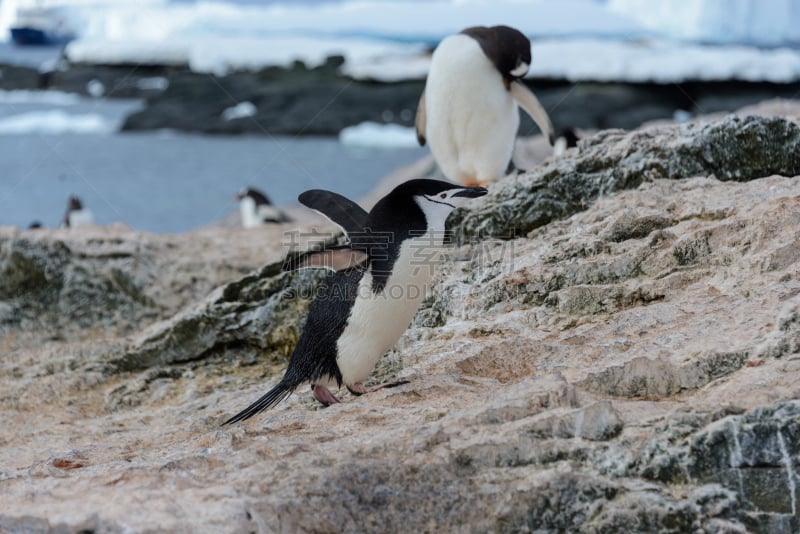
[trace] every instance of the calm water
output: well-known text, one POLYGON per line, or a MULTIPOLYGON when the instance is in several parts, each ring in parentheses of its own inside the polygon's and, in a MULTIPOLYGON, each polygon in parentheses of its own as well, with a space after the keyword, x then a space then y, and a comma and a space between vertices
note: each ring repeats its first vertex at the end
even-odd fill
POLYGON ((309 138, 216 137, 166 133, 98 135, 67 134, 63 135, 0 135, 2 166, 0 173, 0 224, 26 227, 35 219, 47 226, 57 226, 64 212, 69 194, 78 194, 93 212, 97 223, 102 224, 123 221, 136 229, 157 232, 180 232, 210 224, 239 209, 232 197, 242 186, 251 185, 264 190, 276 204, 295 203, 298 193, 311 188, 331 189, 354 199, 366 194, 379 179, 398 166, 414 161, 426 152, 420 149, 357 149, 340 145, 335 139, 309 138))

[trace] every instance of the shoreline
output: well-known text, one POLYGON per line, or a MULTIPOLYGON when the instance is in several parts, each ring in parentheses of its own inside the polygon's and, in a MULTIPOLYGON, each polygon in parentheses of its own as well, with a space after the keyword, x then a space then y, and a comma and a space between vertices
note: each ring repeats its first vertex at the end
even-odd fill
MULTIPOLYGON (((102 65, 72 64, 44 73, 28 67, 1 65, 0 89, 51 89, 88 96, 102 88, 102 98, 137 98, 144 100, 144 108, 127 115, 121 131, 153 131, 163 129, 221 135, 261 135, 336 136, 343 128, 366 122, 393 124, 412 127, 418 99, 424 87, 424 80, 385 82, 352 79, 339 73, 343 57, 330 57, 323 65, 312 69, 297 61, 291 68, 272 67, 254 71, 238 71, 222 76, 194 72, 182 67, 155 65, 102 65), (236 110, 236 104, 250 103, 236 110)), ((741 81, 685 81, 678 83, 583 81, 574 83, 564 79, 525 78, 549 112, 556 128, 606 129, 611 128, 633 129, 648 121, 673 118, 679 110, 687 117, 733 110, 771 98, 791 98, 800 94, 800 82, 784 83, 741 81)), ((523 113, 519 133, 524 136, 539 131, 523 113)))

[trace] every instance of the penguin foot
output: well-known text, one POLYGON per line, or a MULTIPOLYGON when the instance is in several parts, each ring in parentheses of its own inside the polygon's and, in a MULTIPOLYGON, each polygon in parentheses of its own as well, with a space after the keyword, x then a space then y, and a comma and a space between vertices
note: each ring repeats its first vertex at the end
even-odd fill
POLYGON ((325 386, 317 385, 313 385, 312 388, 313 395, 316 400, 325 406, 329 406, 340 402, 340 400, 329 391, 325 386))
POLYGON ((386 383, 368 387, 363 386, 363 384, 359 383, 352 384, 347 386, 347 388, 352 395, 359 396, 371 392, 386 388, 392 388, 409 383, 409 380, 401 380, 399 381, 386 383))
POLYGON ((479 182, 476 177, 472 176, 462 176, 460 180, 459 180, 462 184, 463 186, 467 187, 471 187, 478 186, 479 182))

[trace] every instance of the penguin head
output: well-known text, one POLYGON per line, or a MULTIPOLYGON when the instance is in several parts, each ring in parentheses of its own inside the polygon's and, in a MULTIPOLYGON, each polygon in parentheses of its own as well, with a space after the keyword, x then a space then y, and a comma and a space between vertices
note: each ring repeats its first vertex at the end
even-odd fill
POLYGON ((259 190, 249 187, 243 189, 234 197, 236 201, 241 201, 247 198, 251 199, 255 204, 256 206, 265 205, 270 205, 272 204, 268 197, 259 190))
POLYGON ((78 211, 83 209, 82 203, 79 197, 73 195, 69 197, 68 202, 68 211, 78 211))
POLYGON ((515 80, 523 77, 527 74, 531 61, 531 49, 530 40, 519 30, 503 25, 489 27, 478 26, 465 29, 461 32, 477 41, 486 56, 495 66, 502 76, 506 85, 515 80))
POLYGON ((427 206, 431 204, 444 207, 449 212, 456 208, 464 206, 470 198, 476 198, 484 195, 488 193, 487 189, 483 187, 470 187, 462 186, 442 181, 430 180, 427 182, 436 182, 433 184, 424 184, 418 194, 414 196, 416 203, 421 206, 427 206))
POLYGON ((382 227, 381 220, 403 220, 417 229, 444 229, 444 223, 448 216, 454 209, 464 206, 470 199, 482 196, 488 192, 486 188, 480 187, 467 187, 444 181, 428 179, 414 179, 406 182, 398 186, 378 203, 370 213, 367 226, 371 226, 375 229, 382 227), (412 222, 415 218, 414 213, 418 213, 421 218, 418 223, 412 222))

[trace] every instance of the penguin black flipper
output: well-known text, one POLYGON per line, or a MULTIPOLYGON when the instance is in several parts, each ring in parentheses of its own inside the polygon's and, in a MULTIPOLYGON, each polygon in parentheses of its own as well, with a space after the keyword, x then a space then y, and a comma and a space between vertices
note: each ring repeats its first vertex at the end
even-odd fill
POLYGON ((420 146, 425 146, 426 142, 426 126, 427 120, 426 113, 425 92, 424 88, 419 101, 415 119, 415 127, 417 139, 420 146))
POLYGON ((313 189, 300 194, 298 198, 300 203, 320 213, 342 228, 348 234, 362 232, 368 213, 356 203, 339 194, 327 190, 313 189))

